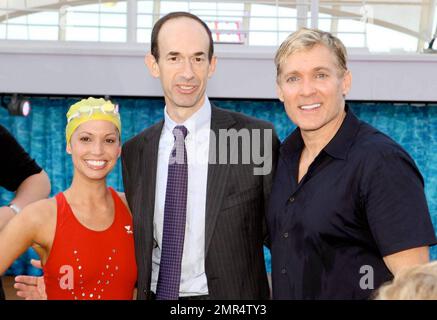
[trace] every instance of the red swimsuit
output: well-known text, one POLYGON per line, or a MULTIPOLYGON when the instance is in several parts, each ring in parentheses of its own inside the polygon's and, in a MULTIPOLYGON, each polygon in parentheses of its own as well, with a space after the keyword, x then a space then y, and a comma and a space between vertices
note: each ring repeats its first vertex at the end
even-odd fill
POLYGON ((94 231, 86 228, 75 217, 63 193, 56 194, 57 206, 57 222, 54 240, 49 257, 43 269, 47 295, 48 299, 69 300, 89 300, 132 299, 137 276, 137 270, 135 258, 132 219, 125 205, 113 189, 109 187, 114 201, 115 215, 112 225, 104 231, 94 231))

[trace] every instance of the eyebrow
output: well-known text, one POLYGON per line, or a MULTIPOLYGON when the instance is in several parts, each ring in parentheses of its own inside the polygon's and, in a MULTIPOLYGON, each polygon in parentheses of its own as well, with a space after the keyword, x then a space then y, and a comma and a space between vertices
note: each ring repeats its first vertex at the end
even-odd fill
MULTIPOLYGON (((323 71, 332 72, 332 70, 326 67, 320 66, 318 67, 316 67, 311 70, 313 72, 323 71)), ((296 75, 300 75, 302 73, 296 70, 292 70, 292 71, 285 73, 284 76, 296 75)))
MULTIPOLYGON (((83 132, 79 132, 79 134, 83 134, 94 135, 93 133, 86 131, 81 131, 83 132)), ((115 132, 111 132, 113 133, 108 133, 104 135, 106 136, 113 135, 117 135, 117 133, 115 132)))
MULTIPOLYGON (((174 51, 170 51, 167 55, 168 56, 177 56, 182 54, 179 52, 174 51)), ((200 56, 205 55, 206 57, 206 53, 201 51, 197 52, 196 52, 192 55, 195 56, 200 56)))
POLYGON ((333 71, 329 68, 320 66, 321 67, 317 67, 312 70, 316 71, 326 71, 331 72, 333 71))
POLYGON ((180 53, 175 51, 169 51, 171 52, 167 53, 167 56, 175 56, 180 55, 180 53))

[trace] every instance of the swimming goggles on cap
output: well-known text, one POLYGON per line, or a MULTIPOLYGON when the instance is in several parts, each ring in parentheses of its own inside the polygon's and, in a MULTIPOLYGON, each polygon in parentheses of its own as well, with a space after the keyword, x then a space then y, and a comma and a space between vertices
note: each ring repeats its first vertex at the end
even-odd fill
POLYGON ((118 105, 115 105, 111 103, 107 103, 99 106, 90 106, 86 105, 82 106, 74 113, 68 117, 67 122, 68 123, 74 119, 88 113, 88 117, 89 117, 93 114, 95 110, 99 110, 102 113, 106 114, 110 113, 114 114, 118 116, 119 114, 118 109, 118 105))

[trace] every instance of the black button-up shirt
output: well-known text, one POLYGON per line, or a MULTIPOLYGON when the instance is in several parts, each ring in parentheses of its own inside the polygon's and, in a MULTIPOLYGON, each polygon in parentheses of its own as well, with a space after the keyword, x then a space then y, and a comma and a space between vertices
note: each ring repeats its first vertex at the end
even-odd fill
POLYGON ((368 299, 373 290, 392 277, 382 258, 388 255, 411 248, 435 244, 436 240, 423 189, 423 179, 414 162, 404 149, 384 134, 360 120, 346 107, 347 114, 338 132, 311 164, 305 176, 297 183, 300 154, 304 146, 299 128, 295 130, 285 141, 281 147, 275 179, 270 198, 268 224, 271 240, 273 299, 368 299))

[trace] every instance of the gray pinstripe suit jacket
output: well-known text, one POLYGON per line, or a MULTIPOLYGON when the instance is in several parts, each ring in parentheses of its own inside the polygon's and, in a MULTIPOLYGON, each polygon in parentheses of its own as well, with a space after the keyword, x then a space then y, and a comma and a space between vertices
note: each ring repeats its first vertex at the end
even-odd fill
MULTIPOLYGON (((276 165, 276 155, 279 145, 278 138, 273 130, 272 149, 261 151, 272 157, 272 172, 267 175, 253 175, 253 169, 256 165, 252 163, 246 164, 217 164, 209 164, 208 170, 205 227, 205 269, 210 297, 214 299, 266 299, 270 297, 263 253, 263 245, 267 239, 265 220, 265 212, 272 182, 273 172, 276 165)), ((163 120, 145 130, 124 144, 122 154, 123 181, 127 199, 133 215, 136 256, 138 271, 138 299, 150 299, 151 295, 150 291, 153 241, 153 222, 158 149, 163 120)), ((270 123, 212 106, 211 129, 215 133, 218 141, 218 129, 274 129, 270 123)), ((241 159, 241 147, 239 149, 239 159, 241 159)), ((210 145, 210 149, 219 147, 210 145)))

